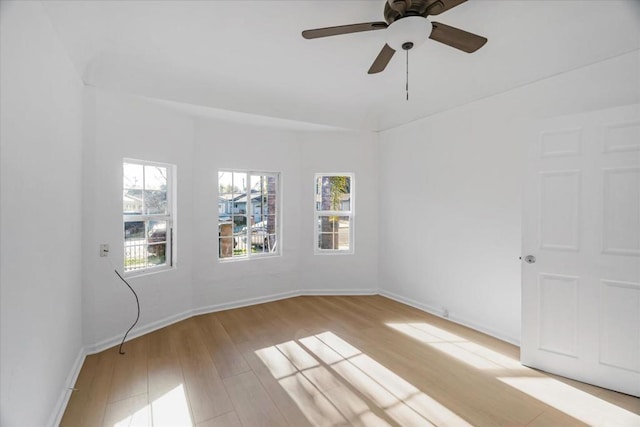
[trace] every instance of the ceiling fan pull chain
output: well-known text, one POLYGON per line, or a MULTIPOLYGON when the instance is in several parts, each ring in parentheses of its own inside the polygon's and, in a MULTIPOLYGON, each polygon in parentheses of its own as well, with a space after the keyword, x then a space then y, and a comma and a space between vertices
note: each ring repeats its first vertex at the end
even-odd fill
POLYGON ((408 102, 409 98, 409 64, 408 60, 409 56, 409 49, 406 49, 406 99, 408 102))
POLYGON ((404 42, 402 45, 402 50, 403 48, 406 52, 406 99, 408 102, 409 98, 409 50, 413 48, 414 44, 413 42, 404 42))

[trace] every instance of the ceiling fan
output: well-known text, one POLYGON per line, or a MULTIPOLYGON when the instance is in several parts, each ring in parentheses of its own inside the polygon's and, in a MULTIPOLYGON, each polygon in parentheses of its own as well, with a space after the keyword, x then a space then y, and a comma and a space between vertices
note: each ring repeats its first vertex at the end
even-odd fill
POLYGON ((469 32, 437 22, 430 22, 426 17, 430 15, 438 15, 465 2, 467 0, 387 0, 384 9, 384 21, 362 23, 306 30, 301 33, 305 39, 309 39, 374 30, 387 30, 387 41, 369 69, 368 74, 378 73, 384 70, 397 50, 401 49, 408 50, 424 42, 428 38, 469 53, 475 52, 487 42, 486 38, 469 32))

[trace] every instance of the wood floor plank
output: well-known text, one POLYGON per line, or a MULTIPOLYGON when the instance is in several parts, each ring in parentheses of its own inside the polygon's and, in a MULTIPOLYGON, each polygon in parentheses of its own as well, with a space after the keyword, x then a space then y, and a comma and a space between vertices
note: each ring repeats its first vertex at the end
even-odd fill
POLYGON ((246 372, 223 380, 243 426, 248 427, 285 426, 289 425, 285 419, 262 386, 256 375, 252 372, 246 372))
POLYGON ((173 328, 171 338, 175 345, 182 368, 187 393, 195 422, 198 423, 232 411, 233 407, 227 394, 223 383, 204 343, 203 338, 195 320, 191 318, 181 322, 173 328))
POLYGON ((274 403, 291 426, 298 426, 303 427, 312 425, 308 419, 284 387, 279 383, 279 379, 292 375, 296 373, 296 369, 274 346, 264 347, 247 342, 238 347, 250 367, 274 403))
POLYGON ((111 348, 95 355, 87 357, 93 359, 87 365, 91 372, 81 373, 76 385, 77 391, 75 391, 69 404, 70 410, 62 419, 61 425, 71 427, 81 425, 94 426, 98 426, 102 425, 105 413, 115 360, 117 356, 117 349, 111 348))
POLYGON ((223 378, 246 372, 250 369, 245 360, 237 350, 235 345, 216 316, 212 315, 203 315, 194 317, 196 323, 203 333, 205 346, 206 346, 219 374, 223 378))
POLYGON ((108 402, 110 403, 129 398, 136 395, 148 393, 148 381, 147 362, 148 342, 145 335, 125 343, 123 347, 124 355, 118 354, 115 360, 113 376, 109 392, 109 397, 108 402))
POLYGON ((234 343, 237 344, 247 341, 256 340, 264 336, 264 327, 265 319, 260 316, 257 312, 250 307, 245 307, 232 310, 227 310, 215 313, 215 315, 223 326, 234 343))
POLYGON ((148 335, 149 344, 148 371, 148 393, 151 410, 152 425, 192 425, 193 416, 191 412, 191 408, 186 391, 185 382, 178 354, 171 337, 173 324, 171 327, 161 329, 148 335))
POLYGON ((239 419, 235 411, 232 411, 202 422, 197 424, 196 427, 242 427, 242 424, 239 419))
POLYGON ((89 391, 93 380, 97 371, 98 359, 98 355, 94 354, 86 357, 75 384, 74 389, 71 393, 69 402, 66 408, 61 422, 61 426, 71 426, 76 425, 83 416, 83 412, 86 408, 89 397, 89 391))
POLYGON ((607 421, 619 426, 640 426, 640 399, 537 371, 518 364, 519 348, 452 322, 380 296, 304 296, 190 318, 126 343, 126 356, 118 355, 116 347, 86 358, 60 425, 67 427, 132 425, 217 427, 285 425, 300 427, 315 425, 396 426, 415 425, 488 426, 558 426, 607 425, 607 421))
POLYGON ((147 393, 143 393, 127 398, 116 401, 107 405, 103 423, 103 427, 125 426, 148 427, 152 427, 151 416, 151 411, 147 393))

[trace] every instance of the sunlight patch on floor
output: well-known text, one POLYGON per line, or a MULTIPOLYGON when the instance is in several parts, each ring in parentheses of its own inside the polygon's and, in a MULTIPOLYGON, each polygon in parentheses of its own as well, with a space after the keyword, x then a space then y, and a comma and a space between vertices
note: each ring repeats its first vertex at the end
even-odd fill
POLYGON ((484 370, 501 370, 505 369, 514 370, 527 370, 518 361, 454 334, 436 327, 427 323, 419 322, 415 323, 387 323, 386 325, 395 330, 403 333, 418 341, 426 344, 460 361, 477 369, 484 370))
POLYGON ((442 352, 478 370, 494 370, 503 374, 506 370, 512 372, 514 376, 503 375, 497 376, 498 380, 572 417, 589 424, 602 425, 640 425, 640 416, 552 378, 526 375, 534 371, 522 365, 518 361, 459 336, 424 322, 414 323, 386 323, 389 327, 442 352))
POLYGON ((351 391, 343 387, 341 383, 323 366, 297 343, 292 341, 254 351, 273 376, 296 404, 311 423, 317 426, 327 426, 348 424, 348 420, 359 420, 363 422, 368 419, 371 425, 389 425, 384 420, 373 414, 368 406, 351 391))
POLYGON ((177 426, 186 427, 193 427, 194 423, 192 421, 186 395, 182 384, 181 384, 129 416, 116 423, 113 427, 147 427, 152 425, 155 427, 173 427, 177 426))
POLYGON ((499 377, 498 380, 547 404, 579 420, 591 425, 632 426, 640 426, 640 415, 634 414, 604 400, 570 386, 552 378, 518 377, 499 377))
POLYGON ((134 413, 125 418, 113 425, 113 427, 147 427, 151 426, 150 406, 147 405, 142 408, 134 413))
POLYGON ((255 352, 279 383, 296 403, 313 425, 334 425, 348 422, 366 425, 391 425, 385 419, 404 425, 452 424, 463 426, 469 425, 460 417, 358 349, 331 332, 319 334, 261 349, 255 352), (380 415, 372 411, 370 403, 379 408, 380 415))

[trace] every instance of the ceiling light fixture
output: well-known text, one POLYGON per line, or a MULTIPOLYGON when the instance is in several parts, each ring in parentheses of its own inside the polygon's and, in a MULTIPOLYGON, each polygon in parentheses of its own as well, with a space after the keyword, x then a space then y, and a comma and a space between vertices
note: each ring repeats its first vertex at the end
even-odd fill
POLYGON ((413 43, 412 47, 416 47, 424 43, 429 37, 432 31, 432 23, 427 19, 421 16, 407 16, 391 23, 385 33, 387 45, 397 51, 404 48, 404 43, 413 43))
POLYGON ((396 51, 401 49, 406 51, 406 100, 409 101, 409 50, 415 47, 419 46, 425 42, 431 33, 433 27, 431 22, 427 19, 421 16, 406 16, 391 23, 386 33, 386 42, 389 47, 396 51))

